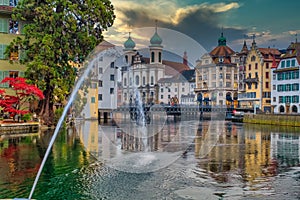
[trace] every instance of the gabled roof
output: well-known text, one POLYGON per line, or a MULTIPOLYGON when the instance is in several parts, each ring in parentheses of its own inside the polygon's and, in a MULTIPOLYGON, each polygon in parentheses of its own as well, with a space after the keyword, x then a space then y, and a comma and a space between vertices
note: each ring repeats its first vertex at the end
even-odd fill
MULTIPOLYGON (((165 73, 167 75, 174 75, 181 72, 185 70, 189 70, 190 69, 189 66, 188 66, 183 63, 171 61, 164 60, 163 59, 162 64, 167 66, 165 73)), ((150 62, 150 58, 142 57, 142 63, 149 64, 150 62)))

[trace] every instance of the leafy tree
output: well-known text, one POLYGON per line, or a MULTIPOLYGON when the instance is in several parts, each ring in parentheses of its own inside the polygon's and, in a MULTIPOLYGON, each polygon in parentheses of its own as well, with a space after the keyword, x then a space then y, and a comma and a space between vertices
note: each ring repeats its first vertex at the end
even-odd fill
POLYGON ((7 78, 2 79, 1 84, 8 83, 15 92, 15 95, 6 94, 6 90, 0 90, 0 96, 1 94, 0 103, 0 107, 2 107, 3 111, 3 112, 7 112, 13 117, 16 115, 20 116, 26 114, 30 112, 29 109, 28 105, 31 100, 39 99, 44 99, 44 97, 43 93, 40 89, 33 85, 29 84, 26 83, 26 79, 24 78, 19 77, 15 78, 11 78, 7 77, 7 78))
POLYGON ((27 65, 27 69, 25 75, 31 82, 43 90, 45 98, 39 105, 39 113, 45 124, 52 124, 54 117, 54 108, 55 103, 63 104, 70 93, 75 81, 76 73, 74 63, 80 63, 103 39, 102 32, 112 25, 115 18, 114 9, 109 0, 20 0, 12 15, 13 20, 27 22, 22 32, 23 36, 16 39, 10 44, 6 52, 8 55, 13 52, 21 52, 20 62, 27 65))

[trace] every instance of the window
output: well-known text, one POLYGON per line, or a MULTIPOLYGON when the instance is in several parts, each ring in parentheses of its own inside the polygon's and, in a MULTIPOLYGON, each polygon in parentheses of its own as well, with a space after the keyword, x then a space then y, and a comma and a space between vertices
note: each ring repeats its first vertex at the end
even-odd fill
POLYGON ((292 90, 294 91, 298 91, 299 89, 299 83, 295 83, 293 84, 292 85, 292 90))
POLYGON ((266 63, 266 69, 269 69, 269 63, 266 63))
POLYGON ((155 58, 154 52, 151 52, 151 62, 154 62, 154 56, 155 58))
POLYGON ((116 67, 114 65, 114 62, 111 62, 110 67, 112 68, 116 67))
POLYGON ((286 103, 291 103, 291 96, 286 96, 285 99, 286 103))
POLYGON ((258 83, 255 83, 255 89, 259 88, 258 87, 258 83))
POLYGON ((223 82, 221 80, 219 83, 219 87, 223 87, 223 82))
POLYGON ((273 80, 276 80, 276 74, 273 74, 273 80))
POLYGON ((102 98, 102 94, 98 94, 98 100, 100 101, 104 100, 102 98))
POLYGON ((95 97, 91 97, 91 103, 95 103, 95 97))
POLYGON ((255 69, 258 69, 258 63, 255 63, 255 69))
POLYGON ((146 80, 144 76, 143 78, 143 85, 147 84, 146 83, 146 80))
POLYGON ((269 79, 269 72, 266 72, 266 78, 269 79))
POLYGON ((291 84, 286 84, 286 91, 291 91, 291 84))
POLYGON ((101 67, 99 67, 99 74, 103 74, 103 68, 101 67))
POLYGON ((252 88, 252 84, 250 83, 248 83, 248 89, 251 89, 252 88))
POLYGON ((163 93, 164 89, 162 87, 160 91, 162 92, 160 93, 163 93))
POLYGON ((258 72, 255 72, 255 78, 258 78, 258 72))
POLYGON ((185 88, 182 88, 182 92, 185 92, 185 88))
POLYGON ((19 25, 18 21, 9 20, 9 33, 14 34, 19 34, 19 25))
POLYGON ((292 97, 292 103, 299 103, 299 96, 295 95, 293 96, 292 97))
POLYGON ((101 80, 100 79, 98 85, 99 83, 99 87, 103 87, 103 81, 101 80))
POLYGON ((276 102, 276 97, 273 97, 273 102, 276 102))
POLYGON ((255 61, 256 57, 254 56, 252 56, 251 59, 251 61, 255 61))
POLYGON ((155 77, 151 76, 151 83, 149 84, 153 85, 154 83, 154 78, 155 77))
POLYGON ((290 67, 290 60, 287 60, 286 63, 286 67, 290 67))
POLYGON ((279 103, 284 103, 284 99, 283 96, 279 96, 279 103))
POLYGON ((163 97, 165 96, 161 95, 161 99, 165 98, 163 97))
POLYGON ((216 74, 212 74, 212 80, 216 80, 216 74))
POLYGON ((226 82, 226 87, 231 87, 231 82, 226 82))
POLYGON ((5 54, 5 52, 7 45, 1 44, 0 45, 0 59, 5 59, 6 58, 4 52, 5 54))
POLYGON ((112 73, 110 76, 110 80, 113 81, 115 80, 114 75, 112 73))
POLYGON ((114 94, 114 88, 110 88, 110 94, 114 94))
POLYGON ((136 75, 135 80, 135 84, 138 85, 139 85, 139 77, 140 76, 136 75))
POLYGON ((276 85, 273 85, 273 90, 276 90, 276 85))
POLYGON ((283 61, 285 60, 281 61, 281 68, 285 68, 285 61, 283 61))
POLYGON ((9 76, 10 78, 14 78, 18 77, 19 73, 18 71, 9 71, 9 76))
POLYGON ((226 74, 226 79, 231 79, 231 74, 226 74))
POLYGON ((269 82, 266 82, 266 86, 265 84, 266 88, 269 88, 269 82))
POLYGON ((168 88, 168 92, 171 92, 171 90, 172 89, 168 88))
POLYGON ((127 86, 127 78, 124 78, 124 86, 127 86))
POLYGON ((0 21, 0 32, 4 33, 8 33, 8 26, 9 28, 8 24, 8 20, 4 18, 1 18, 0 21))
POLYGON ((177 88, 175 88, 175 92, 177 92, 177 88))
MULTIPOLYGON (((18 2, 18 0, 9 0, 9 6, 13 6, 13 7, 17 6, 18 2)), ((2 2, 7 2, 7 0, 5 0, 2 2)), ((1 4, 4 5, 8 5, 6 4, 1 4)))
POLYGON ((162 60, 162 54, 163 53, 159 52, 159 62, 163 61, 162 60))
POLYGON ((248 65, 248 70, 251 70, 251 64, 248 65))
POLYGON ((291 62, 291 66, 294 67, 295 67, 295 59, 292 59, 291 62))
POLYGON ((221 79, 223 78, 223 74, 221 72, 219 75, 220 80, 221 79))

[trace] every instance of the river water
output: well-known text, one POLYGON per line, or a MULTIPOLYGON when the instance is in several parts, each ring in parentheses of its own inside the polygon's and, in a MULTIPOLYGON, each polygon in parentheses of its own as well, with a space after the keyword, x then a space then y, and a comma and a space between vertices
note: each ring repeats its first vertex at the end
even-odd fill
MULTIPOLYGON (((192 120, 178 121, 169 120, 159 131, 153 129, 146 142, 142 139, 136 139, 135 135, 125 134, 133 127, 125 127, 121 128, 110 124, 103 124, 99 125, 97 121, 83 121, 75 128, 60 131, 33 195, 33 199, 160 199, 294 199, 300 199, 300 169, 299 165, 300 151, 300 128, 280 127, 233 123, 228 121, 196 121, 192 120)), ((13 198, 28 198, 33 183, 40 164, 53 133, 50 129, 36 134, 1 136, 0 141, 0 199, 13 198)))

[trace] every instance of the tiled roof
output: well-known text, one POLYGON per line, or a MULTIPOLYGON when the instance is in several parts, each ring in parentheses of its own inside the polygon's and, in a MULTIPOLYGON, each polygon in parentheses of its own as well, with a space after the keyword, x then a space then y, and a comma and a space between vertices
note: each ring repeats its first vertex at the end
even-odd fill
POLYGON ((281 54, 281 53, 278 49, 274 48, 258 48, 259 51, 264 55, 269 54, 274 55, 274 54, 278 56, 282 55, 281 54))
POLYGON ((217 57, 222 56, 230 56, 235 53, 230 47, 226 46, 217 46, 217 47, 213 49, 210 53, 210 54, 212 57, 219 56, 217 57))
MULTIPOLYGON (((185 70, 189 70, 190 68, 186 65, 182 63, 178 62, 164 60, 163 59, 162 64, 167 66, 165 71, 166 75, 175 75, 185 70)), ((148 58, 143 57, 142 60, 142 62, 148 64, 150 63, 150 59, 148 58)))

